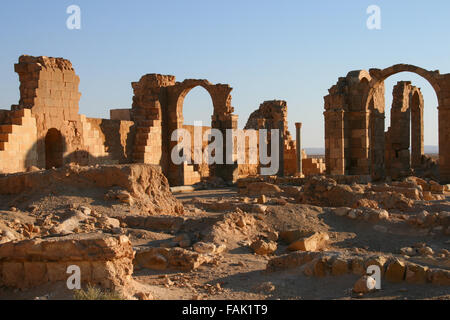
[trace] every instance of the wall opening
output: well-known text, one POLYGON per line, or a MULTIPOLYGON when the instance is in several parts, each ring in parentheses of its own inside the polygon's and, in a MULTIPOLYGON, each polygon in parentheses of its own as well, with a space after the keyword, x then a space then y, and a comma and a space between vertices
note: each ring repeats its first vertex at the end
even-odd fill
POLYGON ((53 128, 48 130, 45 139, 45 151, 46 169, 59 168, 63 166, 63 160, 64 146, 63 137, 60 131, 53 128))
POLYGON ((438 104, 437 95, 434 89, 428 81, 419 75, 409 72, 403 72, 390 76, 385 81, 385 98, 386 102, 385 115, 385 133, 387 141, 385 151, 387 175, 393 177, 400 173, 400 176, 417 174, 427 170, 433 167, 432 170, 437 172, 437 164, 439 151, 438 146, 438 113, 437 108, 438 104), (419 88, 421 93, 421 97, 413 91, 406 101, 399 101, 398 97, 401 92, 394 92, 395 87, 399 81, 410 82, 412 86, 419 88), (398 119, 400 114, 403 114, 402 119, 398 119), (398 109, 403 106, 403 110, 398 109), (390 136, 388 131, 392 131, 390 136), (428 156, 423 159, 423 155, 428 156), (389 151, 389 142, 391 147, 389 151))

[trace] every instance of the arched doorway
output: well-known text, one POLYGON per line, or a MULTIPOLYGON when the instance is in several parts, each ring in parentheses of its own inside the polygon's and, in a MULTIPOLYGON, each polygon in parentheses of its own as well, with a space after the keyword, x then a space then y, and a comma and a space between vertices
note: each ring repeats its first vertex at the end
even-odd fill
MULTIPOLYGON (((385 143, 385 79, 402 72, 411 72, 425 79, 431 86, 437 97, 438 113, 439 153, 439 179, 441 183, 450 182, 450 146, 447 142, 450 138, 450 127, 448 119, 450 119, 450 74, 441 74, 437 71, 429 71, 412 65, 400 64, 384 69, 357 70, 349 72, 346 77, 341 77, 336 84, 329 89, 329 94, 325 97, 325 140, 327 173, 342 175, 372 175, 372 178, 383 178, 384 165, 383 156, 376 157, 377 153, 382 155, 381 148, 385 143)), ((413 96, 412 100, 417 102, 417 98, 413 96)), ((414 141, 420 141, 417 137, 414 141)), ((419 125, 419 135, 421 130, 419 125)))
MULTIPOLYGON (((424 143, 424 122, 428 122, 428 131, 427 140, 432 148, 438 150, 438 116, 437 107, 441 98, 437 83, 432 73, 420 68, 408 65, 399 65, 379 71, 380 70, 371 71, 372 78, 371 85, 372 90, 369 94, 369 111, 374 99, 378 97, 378 109, 383 111, 384 118, 383 123, 384 128, 379 127, 374 136, 381 136, 385 139, 383 157, 385 175, 394 179, 400 178, 405 176, 421 174, 428 171, 429 164, 433 164, 434 179, 439 179, 436 164, 431 159, 437 159, 437 155, 425 156, 424 143), (427 113, 424 117, 424 100, 426 100, 427 113)), ((371 139, 371 146, 375 142, 371 139)), ((374 172, 370 172, 374 178, 374 172)))
POLYGON ((59 168, 63 166, 63 162, 64 144, 63 137, 60 131, 54 128, 48 130, 45 139, 45 153, 46 169, 59 168))
MULTIPOLYGON (((209 90, 208 86, 203 83, 195 83, 183 89, 178 97, 175 104, 176 108, 172 114, 176 114, 176 118, 169 119, 169 129, 168 136, 172 139, 172 133, 178 129, 183 129, 189 134, 191 147, 190 154, 191 162, 183 164, 178 166, 172 165, 171 175, 169 175, 169 179, 173 184, 184 185, 193 185, 210 176, 214 167, 203 163, 197 163, 202 157, 203 152, 208 143, 203 141, 203 137, 212 125, 212 116, 214 112, 213 98, 209 90), (201 139, 201 144, 198 143, 201 139)), ((173 145, 171 149, 175 146, 175 142, 171 141, 173 145)))

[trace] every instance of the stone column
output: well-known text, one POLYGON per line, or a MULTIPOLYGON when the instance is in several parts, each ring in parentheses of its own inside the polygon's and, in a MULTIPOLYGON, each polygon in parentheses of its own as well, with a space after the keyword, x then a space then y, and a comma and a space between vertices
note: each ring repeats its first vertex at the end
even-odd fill
POLYGON ((278 176, 283 177, 284 175, 284 151, 285 141, 284 124, 285 126, 284 121, 280 121, 278 126, 279 134, 279 167, 278 176))
POLYGON ((423 106, 420 102, 419 96, 413 96, 411 102, 411 136, 411 165, 414 170, 420 168, 422 156, 424 155, 424 124, 423 120, 424 112, 423 106))
POLYGON ((450 119, 450 107, 446 107, 438 106, 439 114, 439 160, 440 182, 441 184, 445 184, 450 183, 450 144, 448 143, 450 135, 450 121, 447 120, 450 119))
POLYGON ((338 110, 336 111, 324 111, 325 121, 325 125, 326 167, 327 174, 338 175, 343 175, 347 174, 346 169, 346 139, 344 119, 344 110, 338 110))
POLYGON ((302 146, 301 135, 302 123, 295 123, 296 129, 296 157, 297 171, 297 175, 302 176, 302 171, 303 173, 302 166, 302 146))

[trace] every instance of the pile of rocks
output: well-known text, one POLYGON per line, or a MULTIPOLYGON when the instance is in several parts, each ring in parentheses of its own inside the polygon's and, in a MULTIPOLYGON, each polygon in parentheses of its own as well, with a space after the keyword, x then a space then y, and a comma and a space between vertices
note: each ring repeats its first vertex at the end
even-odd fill
POLYGON ((365 185, 357 184, 347 185, 339 184, 333 179, 322 176, 316 176, 307 179, 302 191, 297 194, 297 202, 325 207, 346 207, 357 208, 363 206, 377 208, 407 210, 413 207, 414 201, 433 200, 441 200, 446 197, 442 195, 446 189, 446 186, 442 186, 435 182, 427 182, 418 178, 411 177, 403 182, 394 182, 390 184, 369 184, 365 185))
POLYGON ((408 223, 423 228, 433 228, 433 230, 439 232, 439 231, 443 232, 447 235, 450 235, 450 212, 445 211, 437 213, 430 213, 424 210, 417 214, 409 216, 408 223))
POLYGON ((57 191, 64 187, 71 186, 84 190, 91 188, 97 188, 112 189, 106 193, 105 198, 131 204, 137 202, 144 212, 151 214, 183 214, 184 210, 183 206, 171 193, 167 178, 163 175, 160 167, 144 164, 127 164, 125 165, 110 165, 82 167, 75 165, 68 165, 62 168, 51 170, 15 174, 0 177, 0 194, 12 195, 26 192, 36 194, 44 190, 48 193, 53 190, 57 191))
POLYGON ((294 268, 301 267, 304 274, 308 276, 323 277, 330 275, 335 276, 350 274, 365 276, 369 266, 379 266, 382 278, 390 282, 400 282, 405 281, 409 283, 431 283, 437 285, 450 285, 450 270, 435 268, 431 268, 400 259, 392 256, 352 256, 344 255, 338 252, 296 252, 273 258, 267 264, 266 270, 270 272, 284 270, 294 268))
POLYGON ((372 222, 378 222, 384 220, 389 220, 390 217, 389 212, 383 209, 375 209, 367 207, 363 207, 358 209, 354 209, 345 207, 335 208, 332 212, 336 215, 349 218, 355 220, 362 220, 372 222))

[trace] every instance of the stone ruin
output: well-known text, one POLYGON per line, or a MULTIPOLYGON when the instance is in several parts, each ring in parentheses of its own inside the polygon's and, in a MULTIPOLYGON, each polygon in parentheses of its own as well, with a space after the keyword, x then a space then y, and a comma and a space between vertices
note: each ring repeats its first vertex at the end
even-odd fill
POLYGON ((423 97, 419 89, 406 82, 400 82, 394 87, 391 115, 391 126, 385 134, 385 91, 384 80, 393 75, 402 72, 410 72, 418 74, 427 80, 435 90, 438 99, 439 121, 439 178, 443 183, 450 181, 450 148, 447 142, 450 135, 450 126, 448 120, 450 116, 450 74, 441 74, 437 71, 430 71, 411 65, 400 64, 382 70, 378 69, 362 70, 349 72, 346 77, 339 78, 338 83, 329 89, 329 93, 325 98, 325 128, 326 170, 327 174, 342 175, 369 175, 375 180, 380 180, 387 177, 396 178, 410 175, 415 170, 419 170, 428 161, 424 155, 423 120, 423 97))
MULTIPOLYGON (((225 259, 227 266, 246 267, 242 263, 230 264, 240 253, 226 255, 228 250, 248 247, 253 260, 262 255, 266 272, 298 268, 303 275, 316 277, 350 275, 362 276, 353 289, 355 293, 366 293, 367 288, 358 289, 358 284, 367 278, 366 267, 375 265, 380 267, 383 278, 390 282, 425 283, 448 286, 450 279, 448 265, 449 251, 440 244, 412 243, 412 237, 400 242, 401 247, 376 254, 366 246, 360 251, 363 242, 355 245, 353 234, 361 232, 374 238, 395 242, 393 229, 436 238, 450 235, 450 203, 445 201, 450 188, 434 181, 410 176, 428 169, 429 162, 424 154, 424 101, 420 89, 407 82, 401 81, 394 87, 390 129, 384 131, 384 79, 393 74, 404 71, 416 72, 430 81, 438 94, 441 179, 446 180, 449 168, 445 140, 450 127, 445 122, 450 105, 450 76, 401 64, 388 69, 351 72, 332 87, 325 101, 326 164, 320 159, 307 158, 301 143, 301 123, 296 123, 296 141, 288 130, 286 100, 265 101, 249 118, 243 131, 280 129, 279 171, 276 176, 258 176, 262 164, 192 165, 175 165, 168 159, 174 143, 170 138, 174 130, 183 128, 192 133, 196 127, 184 125, 183 100, 192 88, 200 86, 207 90, 213 101, 212 127, 201 127, 203 133, 210 128, 222 130, 237 129, 237 117, 231 104, 231 86, 190 79, 178 82, 170 75, 148 74, 132 85, 134 93, 132 108, 111 110, 111 119, 93 119, 79 114, 79 79, 69 61, 59 58, 21 56, 15 68, 21 83, 19 104, 0 112, 0 232, 0 288, 9 294, 48 285, 65 284, 68 266, 80 266, 83 285, 94 285, 113 291, 119 290, 126 298, 151 299, 150 289, 133 278, 135 270, 180 271, 187 274, 166 274, 160 280, 165 287, 191 288, 194 293, 206 289, 209 296, 223 292, 222 283, 200 285, 189 278, 189 272, 205 265, 213 269, 225 259), (170 186, 193 184, 212 177, 219 177, 226 181, 236 181, 236 194, 224 196, 176 198, 170 186), (370 181, 389 177, 396 179, 408 176, 405 180, 378 184, 370 181), (433 259, 430 268, 426 262, 411 259, 433 259)), ((246 145, 236 144, 233 152, 243 147, 247 158, 252 150, 246 145)), ((267 138, 268 150, 274 141, 270 134, 267 138)), ((270 293, 276 289, 273 285, 268 285, 270 293)))
MULTIPOLYGON (((183 108, 184 97, 194 88, 200 86, 206 89, 211 96, 213 104, 211 128, 218 129, 224 133, 226 129, 237 129, 238 118, 231 103, 231 86, 224 84, 213 84, 206 80, 188 79, 178 83, 173 75, 146 74, 137 82, 132 83, 134 94, 131 108, 110 110, 110 119, 89 118, 79 113, 79 102, 81 94, 78 90, 80 81, 70 61, 60 58, 23 56, 20 57, 15 69, 19 76, 20 84, 20 100, 18 105, 13 105, 10 110, 0 110, 0 173, 6 174, 26 171, 33 167, 50 169, 58 168, 71 163, 82 165, 140 163, 159 165, 172 186, 179 185, 192 185, 210 177, 219 177, 225 181, 235 181, 239 178, 259 174, 259 165, 248 164, 248 146, 246 146, 246 164, 229 164, 203 165, 189 164, 175 165, 170 159, 170 153, 176 142, 171 142, 171 135, 174 130, 182 128, 193 131, 195 127, 184 125, 183 108)), ((259 110, 252 114, 245 129, 278 128, 283 127, 282 142, 284 150, 280 155, 280 173, 289 174, 302 174, 297 159, 303 159, 301 152, 296 152, 296 145, 287 130, 287 104, 283 101, 270 101, 262 104, 259 110)), ((324 169, 322 164, 317 165, 310 160, 305 173, 322 173, 324 169)), ((203 133, 210 127, 202 127, 203 133)), ((207 146, 204 141, 203 149, 207 146)))

